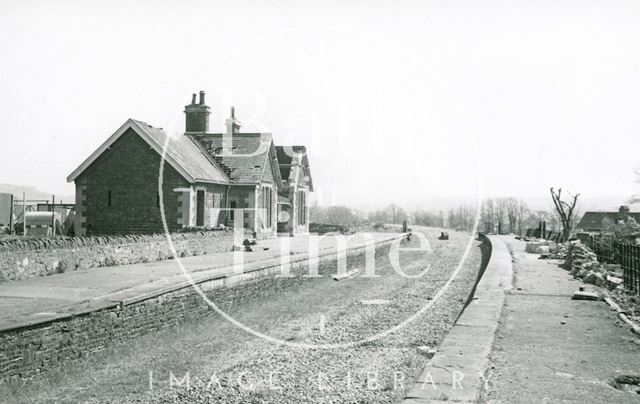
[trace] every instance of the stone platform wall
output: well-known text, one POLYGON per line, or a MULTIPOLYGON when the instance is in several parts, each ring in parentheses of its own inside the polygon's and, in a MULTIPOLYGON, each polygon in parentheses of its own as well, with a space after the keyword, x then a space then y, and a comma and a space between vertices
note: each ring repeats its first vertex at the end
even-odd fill
MULTIPOLYGON (((138 300, 134 299, 124 302, 116 302, 91 312, 13 329, 0 330, 0 379, 27 379, 47 370, 125 342, 143 334, 179 324, 189 319, 198 319, 214 311, 191 286, 187 286, 138 300)), ((222 310, 255 299, 262 299, 288 288, 294 288, 305 282, 313 282, 314 278, 302 276, 309 273, 309 260, 301 258, 291 262, 290 277, 276 277, 280 272, 280 265, 275 259, 261 265, 256 265, 242 274, 219 275, 199 282, 200 289, 222 310)), ((336 273, 338 256, 335 252, 319 256, 318 263, 318 274, 328 276, 336 273)), ((366 249, 362 247, 346 251, 346 268, 364 268, 366 249)), ((384 241, 375 245, 375 257, 388 254, 392 241, 384 241)))
MULTIPOLYGON (((164 260, 174 258, 168 244, 165 234, 147 235, 61 238, 43 239, 18 239, 0 243, 0 282, 20 280, 52 274, 98 267, 141 263, 164 260)), ((172 234, 172 239, 177 253, 182 257, 218 252, 231 251, 233 244, 233 230, 194 232, 172 234)))

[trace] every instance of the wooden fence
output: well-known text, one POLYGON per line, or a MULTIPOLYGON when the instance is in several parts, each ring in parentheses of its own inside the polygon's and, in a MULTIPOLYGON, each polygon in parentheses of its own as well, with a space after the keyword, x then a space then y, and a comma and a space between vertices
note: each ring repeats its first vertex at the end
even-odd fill
POLYGON ((635 244, 623 243, 608 235, 591 236, 591 248, 597 256, 599 262, 603 263, 620 264, 623 271, 624 286, 626 290, 640 295, 640 246, 635 244))
POLYGON ((525 235, 527 237, 534 237, 556 242, 560 243, 563 242, 563 235, 561 231, 543 230, 539 228, 528 228, 525 235))

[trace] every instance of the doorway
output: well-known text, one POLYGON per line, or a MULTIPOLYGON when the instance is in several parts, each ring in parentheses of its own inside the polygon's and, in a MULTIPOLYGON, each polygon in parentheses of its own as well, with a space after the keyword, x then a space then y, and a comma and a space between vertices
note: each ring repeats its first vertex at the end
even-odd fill
POLYGON ((196 205, 196 226, 200 227, 205 225, 204 224, 205 192, 204 190, 198 190, 197 192, 196 205))

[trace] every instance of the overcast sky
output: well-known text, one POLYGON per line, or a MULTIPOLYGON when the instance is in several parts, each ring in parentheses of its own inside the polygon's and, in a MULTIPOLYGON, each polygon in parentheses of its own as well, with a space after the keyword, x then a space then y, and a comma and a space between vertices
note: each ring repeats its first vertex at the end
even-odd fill
POLYGON ((277 144, 305 144, 309 147, 314 183, 321 201, 373 206, 394 202, 418 206, 431 198, 477 197, 480 187, 485 196, 545 197, 550 185, 561 186, 590 197, 610 195, 628 196, 637 191, 633 173, 640 163, 640 3, 632 1, 493 1, 301 2, 288 0, 228 2, 127 2, 43 2, 25 1, 3 4, 0 14, 0 111, 1 133, 0 183, 29 185, 60 194, 73 194, 73 186, 64 179, 130 116, 178 134, 184 130, 183 108, 192 93, 203 89, 212 108, 211 130, 220 131, 233 103, 244 130, 272 132, 277 144))

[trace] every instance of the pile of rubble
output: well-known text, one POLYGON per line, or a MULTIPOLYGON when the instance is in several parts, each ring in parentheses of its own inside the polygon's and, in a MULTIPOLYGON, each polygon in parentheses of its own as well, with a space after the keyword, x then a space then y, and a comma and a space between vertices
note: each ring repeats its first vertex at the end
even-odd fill
POLYGON ((565 262, 560 266, 569 271, 570 275, 577 279, 582 279, 584 283, 591 284, 613 290, 622 285, 622 270, 620 264, 603 264, 598 262, 596 254, 578 240, 560 244, 550 243, 546 245, 540 245, 542 242, 527 243, 526 251, 541 254, 540 258, 560 259, 565 262), (532 244, 531 248, 528 244, 532 244))
POLYGON ((547 258, 551 252, 556 250, 557 246, 555 242, 541 239, 539 240, 531 241, 526 243, 525 247, 525 251, 529 253, 542 254, 547 258))

